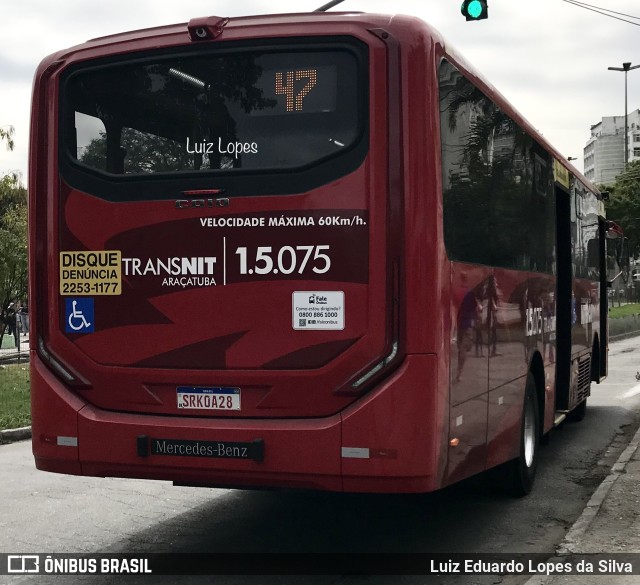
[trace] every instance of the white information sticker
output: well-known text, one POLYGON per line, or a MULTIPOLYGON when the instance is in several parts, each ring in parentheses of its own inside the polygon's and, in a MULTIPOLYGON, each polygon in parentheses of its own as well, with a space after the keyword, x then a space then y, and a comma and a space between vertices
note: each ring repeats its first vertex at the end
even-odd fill
POLYGON ((345 326, 345 304, 343 291, 297 291, 293 293, 292 306, 292 325, 294 330, 342 330, 345 326))

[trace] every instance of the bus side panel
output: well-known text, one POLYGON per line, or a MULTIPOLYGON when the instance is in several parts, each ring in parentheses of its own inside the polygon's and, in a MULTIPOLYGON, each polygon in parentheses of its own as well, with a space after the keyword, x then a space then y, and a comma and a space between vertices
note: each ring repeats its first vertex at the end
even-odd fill
MULTIPOLYGON (((553 275, 537 272, 530 272, 495 269, 494 274, 498 297, 495 333, 489 337, 493 340, 489 350, 490 359, 489 378, 489 411, 487 469, 519 456, 520 447, 519 440, 527 374, 533 362, 542 358, 546 371, 552 371, 556 353, 555 300, 556 279, 553 275)), ((545 384, 544 404, 540 404, 552 419, 554 410, 552 385, 545 384)))
POLYGON ((488 346, 489 306, 492 300, 487 297, 488 286, 492 279, 492 269, 488 267, 452 262, 450 266, 451 274, 450 279, 451 285, 450 306, 448 310, 450 316, 450 353, 449 376, 450 412, 446 414, 450 425, 447 476, 446 483, 450 484, 484 470, 486 454, 487 426, 487 400, 489 369, 489 359, 488 346))
POLYGON ((449 436, 450 440, 448 457, 447 484, 453 483, 475 474, 484 471, 487 451, 486 441, 487 437, 487 394, 485 393, 456 406, 452 406, 450 414, 450 427, 449 436))
POLYGON ((522 378, 511 382, 489 392, 489 410, 486 469, 488 469, 510 460, 518 456, 520 449, 520 434, 526 378, 522 378))
POLYGON ((427 492, 442 487, 442 472, 439 464, 445 460, 446 452, 445 440, 447 431, 446 400, 438 396, 438 355, 409 355, 399 370, 385 382, 343 413, 342 464, 345 491, 427 492))

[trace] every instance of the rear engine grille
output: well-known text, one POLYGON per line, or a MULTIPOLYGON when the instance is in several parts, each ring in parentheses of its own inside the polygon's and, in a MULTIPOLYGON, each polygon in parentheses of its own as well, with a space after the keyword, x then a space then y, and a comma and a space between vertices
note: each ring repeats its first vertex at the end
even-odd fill
POLYGON ((590 393, 591 369, 591 357, 589 356, 580 362, 579 361, 578 370, 577 399, 576 404, 578 404, 588 397, 590 393))

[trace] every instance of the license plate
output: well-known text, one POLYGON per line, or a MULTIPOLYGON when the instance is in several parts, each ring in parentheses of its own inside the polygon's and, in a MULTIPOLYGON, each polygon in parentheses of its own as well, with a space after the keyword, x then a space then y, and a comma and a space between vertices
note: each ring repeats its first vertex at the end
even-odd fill
POLYGON ((241 408, 241 394, 239 388, 229 387, 177 387, 177 407, 180 409, 203 410, 222 410, 239 411, 241 408))

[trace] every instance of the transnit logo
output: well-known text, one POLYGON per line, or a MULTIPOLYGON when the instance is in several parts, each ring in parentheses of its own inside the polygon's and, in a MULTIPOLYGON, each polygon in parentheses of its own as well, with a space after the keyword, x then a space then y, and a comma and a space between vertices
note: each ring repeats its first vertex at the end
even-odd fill
POLYGON ((209 256, 207 257, 186 257, 150 258, 145 260, 140 258, 122 258, 124 274, 128 276, 140 276, 153 275, 160 276, 164 275, 177 276, 192 276, 213 275, 216 262, 216 256, 209 256))
POLYGON ((185 288, 194 286, 199 287, 217 285, 214 274, 217 259, 214 255, 204 257, 178 257, 156 258, 122 258, 123 272, 124 276, 133 277, 141 277, 158 276, 162 277, 162 286, 177 287, 185 288))

